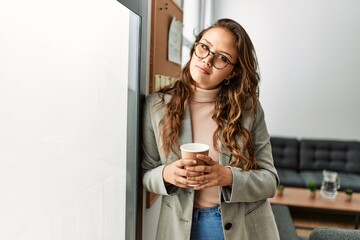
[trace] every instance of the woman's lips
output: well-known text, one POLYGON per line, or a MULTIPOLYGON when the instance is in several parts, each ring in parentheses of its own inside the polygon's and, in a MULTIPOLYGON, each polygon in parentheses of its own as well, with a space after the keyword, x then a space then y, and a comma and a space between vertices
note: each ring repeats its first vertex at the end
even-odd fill
POLYGON ((207 69, 199 66, 197 66, 197 67, 201 73, 206 74, 210 75, 208 74, 210 74, 207 69))

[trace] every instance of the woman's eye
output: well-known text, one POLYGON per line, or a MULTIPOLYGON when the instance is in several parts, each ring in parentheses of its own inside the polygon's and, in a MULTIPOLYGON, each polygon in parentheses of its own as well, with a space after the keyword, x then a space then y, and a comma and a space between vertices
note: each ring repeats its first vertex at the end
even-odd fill
POLYGON ((207 46, 203 44, 201 45, 204 50, 209 50, 208 46, 207 46))
POLYGON ((227 57, 221 54, 220 54, 216 57, 219 59, 224 62, 228 62, 229 61, 227 57))

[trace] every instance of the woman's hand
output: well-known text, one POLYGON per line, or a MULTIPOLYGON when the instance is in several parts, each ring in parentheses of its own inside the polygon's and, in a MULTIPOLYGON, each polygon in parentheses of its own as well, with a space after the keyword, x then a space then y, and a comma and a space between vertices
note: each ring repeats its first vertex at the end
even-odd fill
POLYGON ((216 162, 212 160, 212 158, 206 155, 199 154, 195 157, 200 160, 206 162, 206 165, 187 166, 185 169, 190 172, 194 173, 193 175, 188 177, 188 180, 196 181, 200 183, 199 185, 192 187, 196 190, 199 190, 215 186, 231 186, 233 179, 232 173, 230 168, 223 166, 216 162), (198 173, 196 177, 196 173, 198 173))
POLYGON ((204 174, 203 172, 199 171, 190 171, 186 168, 191 167, 196 165, 197 164, 196 160, 192 159, 180 159, 170 164, 166 165, 163 170, 163 178, 165 183, 169 183, 181 188, 193 188, 190 186, 198 185, 203 182, 195 180, 192 180, 188 178, 190 177, 196 177, 204 174))

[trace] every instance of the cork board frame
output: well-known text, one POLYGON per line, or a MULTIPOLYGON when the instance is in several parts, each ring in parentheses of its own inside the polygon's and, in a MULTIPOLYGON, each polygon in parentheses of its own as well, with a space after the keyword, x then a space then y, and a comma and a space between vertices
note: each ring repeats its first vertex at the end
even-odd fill
MULTIPOLYGON (((149 93, 153 93, 155 90, 155 75, 161 75, 168 76, 174 78, 179 78, 181 71, 181 65, 168 61, 168 46, 169 30, 171 22, 174 16, 179 22, 183 22, 183 12, 179 5, 172 0, 152 0, 151 32, 150 50, 149 93)), ((160 196, 150 192, 146 192, 146 208, 150 208, 155 202, 158 198, 160 196)))

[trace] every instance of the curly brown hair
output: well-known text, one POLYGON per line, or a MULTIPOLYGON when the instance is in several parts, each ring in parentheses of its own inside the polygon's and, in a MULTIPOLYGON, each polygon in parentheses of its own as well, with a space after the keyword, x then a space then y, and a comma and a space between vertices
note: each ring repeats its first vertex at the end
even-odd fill
MULTIPOLYGON (((212 117, 217 124, 217 128, 213 135, 213 140, 214 148, 219 152, 218 140, 220 139, 222 146, 228 148, 232 155, 232 160, 229 165, 241 167, 245 171, 252 169, 258 169, 259 165, 255 158, 254 146, 251 134, 248 129, 244 128, 241 124, 244 111, 250 111, 254 116, 257 108, 259 93, 258 85, 260 81, 260 77, 258 71, 258 63, 254 47, 250 38, 242 26, 238 23, 230 19, 220 19, 215 24, 199 33, 194 42, 198 42, 209 29, 216 28, 222 28, 231 32, 235 38, 238 56, 238 61, 234 68, 235 73, 228 85, 221 84, 220 91, 216 100, 214 112, 212 117), (238 144, 241 139, 243 144, 238 144)), ((190 59, 183 69, 179 80, 172 85, 167 86, 157 92, 163 97, 161 103, 165 104, 164 94, 170 94, 171 98, 166 105, 166 114, 160 122, 162 129, 161 133, 163 144, 162 148, 167 158, 171 150, 174 153, 178 152, 179 146, 178 136, 181 130, 181 121, 184 117, 189 104, 189 100, 196 88, 196 83, 192 78, 190 74, 190 59)), ((189 53, 192 58, 194 51, 194 45, 189 53)))

